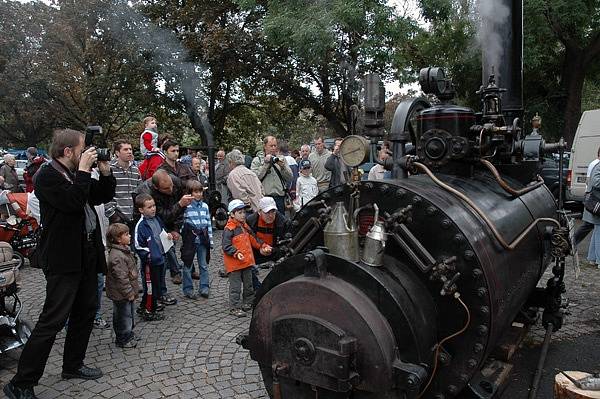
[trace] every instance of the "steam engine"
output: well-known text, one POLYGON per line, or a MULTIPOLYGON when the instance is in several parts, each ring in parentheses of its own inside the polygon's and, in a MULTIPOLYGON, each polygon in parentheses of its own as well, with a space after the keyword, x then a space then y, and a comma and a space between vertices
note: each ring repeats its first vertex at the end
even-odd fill
POLYGON ((568 232, 552 195, 535 174, 543 152, 561 147, 522 130, 517 107, 503 113, 502 93, 492 73, 487 76, 479 92, 483 103, 481 113, 451 104, 453 87, 440 68, 422 69, 420 79, 423 91, 436 95, 440 101, 435 107, 422 98, 399 104, 389 137, 393 144, 393 158, 385 167, 392 171, 392 180, 359 181, 357 167, 382 135, 382 84, 376 76, 366 77, 365 137, 350 136, 343 141, 339 156, 354 170, 349 182, 320 194, 296 214, 291 242, 286 246, 287 256, 269 273, 257 295, 249 332, 241 342, 259 364, 268 393, 275 398, 453 398, 469 390, 484 398, 493 394, 480 370, 500 337, 533 296, 545 308, 544 323, 559 328, 562 321, 559 308, 565 255, 569 252, 568 232), (554 274, 543 291, 535 288, 549 262, 555 261, 554 274), (407 154, 405 143, 414 143, 414 153, 407 154))

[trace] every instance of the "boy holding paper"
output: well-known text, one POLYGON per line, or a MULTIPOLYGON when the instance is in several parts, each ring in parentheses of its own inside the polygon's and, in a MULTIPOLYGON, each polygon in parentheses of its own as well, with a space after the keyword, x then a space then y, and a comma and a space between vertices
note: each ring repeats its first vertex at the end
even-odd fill
POLYGON ((164 318, 158 311, 157 305, 157 300, 161 292, 161 282, 160 273, 165 264, 164 253, 169 249, 164 246, 172 246, 172 236, 165 231, 163 222, 156 214, 156 206, 154 200, 149 194, 141 193, 136 196, 135 205, 139 210, 141 217, 135 227, 135 245, 136 251, 141 260, 141 272, 143 288, 142 302, 140 306, 141 310, 140 314, 143 319, 147 321, 161 320, 164 318))

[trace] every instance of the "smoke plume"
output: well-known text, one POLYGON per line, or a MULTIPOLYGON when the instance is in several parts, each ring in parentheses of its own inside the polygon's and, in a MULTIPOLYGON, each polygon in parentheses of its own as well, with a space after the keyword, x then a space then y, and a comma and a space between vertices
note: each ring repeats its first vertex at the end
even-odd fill
MULTIPOLYGON (((503 25, 512 23, 509 18, 510 12, 509 8, 501 2, 494 0, 479 0, 478 7, 480 18, 480 23, 477 30, 478 41, 484 54, 485 64, 490 67, 490 70, 484 70, 483 74, 491 74, 491 66, 497 74, 499 72, 501 63, 504 57, 503 38, 499 37, 502 30, 497 28, 503 25)), ((484 75, 484 81, 488 77, 484 75)))
POLYGON ((105 10, 101 23, 107 26, 112 37, 128 46, 135 46, 153 64, 159 69, 166 86, 180 87, 186 106, 186 111, 195 129, 203 129, 208 142, 204 144, 213 147, 212 128, 207 117, 207 105, 203 98, 201 76, 206 76, 207 68, 191 61, 191 57, 174 32, 159 27, 124 1, 111 1, 111 6, 105 10))

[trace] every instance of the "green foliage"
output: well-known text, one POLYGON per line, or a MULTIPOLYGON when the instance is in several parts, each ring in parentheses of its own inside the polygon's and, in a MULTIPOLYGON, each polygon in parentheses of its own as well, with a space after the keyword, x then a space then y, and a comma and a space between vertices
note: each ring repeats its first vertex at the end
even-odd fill
MULTIPOLYGON (((51 6, 38 2, 0 1, 0 138, 16 146, 42 143, 55 127, 83 128, 88 123, 102 124, 108 141, 124 137, 137 144, 143 116, 154 114, 159 120, 159 133, 168 133, 189 146, 201 143, 198 133, 205 129, 200 114, 212 125, 217 146, 237 146, 252 152, 266 133, 289 140, 292 148, 309 141, 318 133, 328 136, 346 136, 351 122, 351 108, 360 101, 360 77, 369 72, 380 73, 385 81, 396 79, 402 84, 415 82, 421 67, 444 66, 455 81, 459 103, 478 109, 479 100, 475 92, 481 83, 480 48, 476 38, 477 14, 475 0, 419 0, 420 18, 405 17, 385 0, 209 0, 202 2, 163 0, 139 0, 124 2, 117 0, 54 0, 51 6)), ((600 6, 593 0, 529 0, 524 2, 524 95, 527 121, 538 111, 544 119, 544 133, 556 137, 571 129, 581 109, 599 108, 600 68, 600 6)), ((387 126, 399 97, 389 101, 387 126)))

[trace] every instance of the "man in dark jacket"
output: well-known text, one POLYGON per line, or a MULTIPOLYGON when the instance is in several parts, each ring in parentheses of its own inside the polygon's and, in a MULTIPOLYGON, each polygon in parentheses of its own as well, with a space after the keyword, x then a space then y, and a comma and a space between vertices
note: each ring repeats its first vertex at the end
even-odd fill
POLYGON ((349 167, 344 164, 339 156, 339 151, 342 139, 336 139, 335 142, 333 151, 331 155, 325 163, 325 169, 331 172, 331 178, 329 184, 329 188, 332 188, 338 186, 347 182, 349 178, 351 172, 349 167))
POLYGON ((64 347, 62 375, 64 379, 74 378, 95 379, 102 377, 101 370, 85 366, 83 362, 93 324, 97 303, 97 273, 106 271, 106 265, 98 218, 93 207, 111 200, 115 192, 116 181, 112 175, 108 162, 98 162, 99 180, 91 179, 91 167, 98 160, 95 148, 84 150, 84 134, 74 130, 66 129, 55 132, 51 148, 52 162, 39 169, 35 179, 35 192, 40 204, 42 232, 38 251, 41 265, 47 280, 45 301, 41 315, 21 355, 16 375, 3 389, 8 398, 34 398, 33 388, 41 378, 56 335, 69 319, 64 347))
POLYGON ((276 203, 272 197, 263 197, 259 202, 259 211, 252 214, 247 217, 247 223, 259 239, 272 247, 272 252, 267 255, 263 255, 257 250, 254 251, 254 255, 256 264, 264 268, 268 268, 268 262, 276 261, 283 255, 277 247, 284 238, 290 229, 290 220, 283 214, 277 210, 276 203))
MULTIPOLYGON (((179 232, 183 223, 183 214, 186 207, 191 204, 193 197, 190 195, 182 195, 182 189, 174 184, 172 176, 166 171, 162 169, 158 169, 151 178, 143 182, 136 191, 136 194, 145 193, 150 194, 154 200, 156 205, 156 213, 161 219, 165 225, 165 230, 173 235, 175 241, 180 238, 179 232)), ((167 293, 166 283, 165 278, 166 270, 161 270, 162 291, 159 301, 165 305, 173 305, 177 303, 176 299, 167 293)), ((175 245, 165 254, 165 258, 171 265, 177 262, 176 258, 175 245)), ((171 269, 172 277, 176 276, 178 271, 171 269)))

